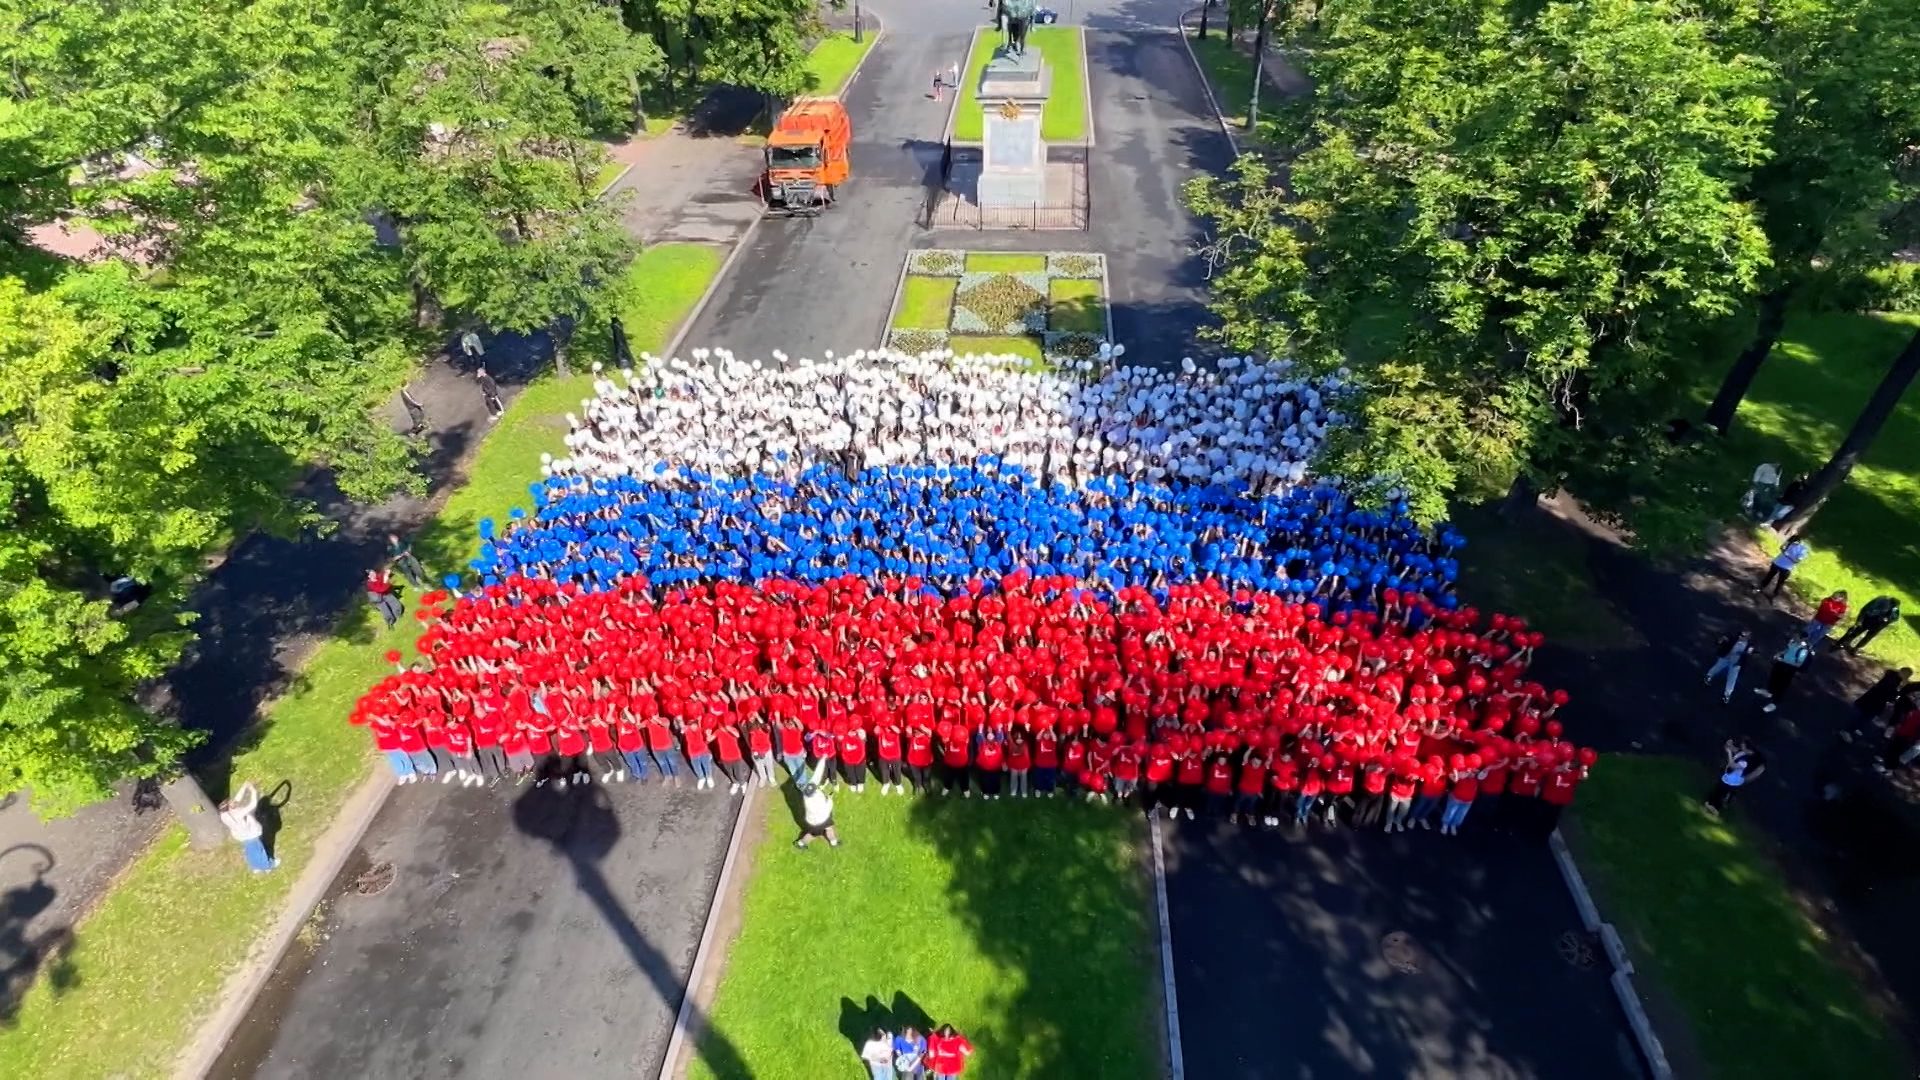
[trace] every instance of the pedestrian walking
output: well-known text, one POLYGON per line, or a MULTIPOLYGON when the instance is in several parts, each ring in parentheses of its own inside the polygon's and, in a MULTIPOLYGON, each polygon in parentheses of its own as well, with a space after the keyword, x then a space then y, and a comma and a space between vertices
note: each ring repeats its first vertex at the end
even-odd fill
POLYGON ((256 815, 259 793, 255 784, 250 779, 231 797, 219 805, 219 817, 234 840, 241 845, 247 865, 256 874, 271 871, 279 865, 278 860, 271 857, 264 845, 264 830, 256 815))
POLYGON ((894 1080, 894 1036, 883 1028, 875 1027, 860 1050, 861 1059, 868 1067, 871 1080, 894 1080))
POLYGON ((400 391, 403 406, 408 415, 410 422, 409 435, 417 436, 425 432, 429 425, 428 415, 424 406, 412 396, 408 387, 403 385, 400 391))
POLYGON ((365 588, 369 601, 381 615, 388 629, 395 627, 405 608, 394 592, 390 574, 386 570, 369 569, 366 576, 365 588))
POLYGON ((460 347, 463 355, 467 357, 476 357, 484 355, 484 344, 479 334, 473 329, 468 329, 460 336, 460 347))
POLYGON ((937 69, 932 75, 932 90, 931 95, 936 102, 944 101, 945 73, 944 69, 937 69))
POLYGON ((1810 547, 1802 540, 1796 539, 1789 542, 1772 561, 1756 588, 1758 592, 1771 596, 1777 596, 1781 586, 1790 578, 1796 566, 1811 554, 1810 547))
POLYGON ((1848 609, 1848 595, 1843 589, 1831 594, 1819 604, 1813 617, 1802 629, 1802 635, 1810 642, 1816 644, 1830 634, 1833 629, 1844 617, 1848 609))
POLYGON ((1766 687, 1757 688, 1755 692, 1767 702, 1762 711, 1768 713, 1774 712, 1797 676, 1801 673, 1812 654, 1811 645, 1805 638, 1795 637, 1775 656, 1766 687))
POLYGON ((1860 609, 1855 622, 1835 643, 1837 648, 1856 654, 1870 643, 1886 628, 1899 620, 1901 613, 1899 599, 1889 595, 1882 595, 1874 598, 1860 609))
POLYGON ((950 62, 946 70, 946 84, 950 87, 957 93, 959 89, 959 66, 957 62, 950 62))
POLYGON ((1723 812, 1734 796, 1743 788, 1759 778, 1766 769, 1765 757, 1744 736, 1728 741, 1724 747, 1724 761, 1721 774, 1714 788, 1703 802, 1710 813, 1717 815, 1723 812))
POLYGON ((389 533, 387 540, 386 554, 390 565, 400 570, 414 588, 424 590, 427 586, 425 569, 411 550, 411 543, 397 534, 389 533))
POLYGON ((475 373, 475 377, 483 396, 483 400, 492 420, 497 421, 505 411, 497 383, 484 367, 478 367, 475 373))
POLYGON ((1752 631, 1743 629, 1738 635, 1723 635, 1716 644, 1715 660, 1706 673, 1703 683, 1712 686, 1717 678, 1723 679, 1722 696, 1723 704, 1730 702, 1737 685, 1743 663, 1752 648, 1752 631))
POLYGON ((814 837, 823 837, 831 847, 837 848, 840 844, 834 827, 832 799, 815 783, 806 783, 801 786, 802 802, 802 832, 795 842, 796 848, 805 849, 814 837))

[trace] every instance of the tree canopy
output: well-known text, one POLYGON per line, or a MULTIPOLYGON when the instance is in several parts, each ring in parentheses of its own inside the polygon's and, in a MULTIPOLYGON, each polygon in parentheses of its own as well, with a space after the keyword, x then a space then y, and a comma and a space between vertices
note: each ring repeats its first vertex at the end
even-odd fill
POLYGON ((1335 442, 1329 468, 1376 490, 1405 489, 1419 514, 1436 519, 1462 484, 1503 483, 1517 474, 1550 480, 1583 461, 1611 424, 1639 424, 1636 400, 1661 381, 1699 323, 1735 312, 1769 263, 1767 240, 1742 187, 1769 155, 1769 67, 1760 59, 1727 54, 1703 22, 1675 3, 1634 0, 1331 0, 1320 7, 1303 65, 1316 90, 1279 123, 1299 148, 1282 184, 1265 162, 1243 158, 1231 178, 1194 181, 1190 204, 1213 221, 1214 296, 1227 345, 1289 354, 1319 369, 1350 366, 1359 390, 1347 412, 1361 420, 1335 442))

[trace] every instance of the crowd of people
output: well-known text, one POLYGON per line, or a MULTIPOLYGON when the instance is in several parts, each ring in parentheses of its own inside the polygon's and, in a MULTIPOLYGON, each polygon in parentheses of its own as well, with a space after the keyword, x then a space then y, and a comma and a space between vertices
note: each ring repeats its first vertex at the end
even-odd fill
POLYGON ((1379 608, 1338 611, 1208 580, 1155 590, 1127 585, 1104 597, 1073 577, 1020 571, 939 594, 918 577, 745 584, 720 580, 663 588, 636 574, 603 591, 515 576, 467 595, 427 594, 421 662, 401 667, 358 702, 351 720, 368 727, 402 783, 433 775, 475 785, 509 778, 555 784, 662 780, 739 793, 789 777, 823 787, 959 797, 1085 797, 1193 817, 1203 812, 1253 826, 1294 822, 1457 833, 1471 815, 1503 829, 1545 835, 1595 759, 1563 738, 1556 714, 1567 698, 1525 678, 1539 638, 1519 619, 1440 608, 1421 596, 1384 589, 1379 608))
POLYGON ((547 476, 663 478, 681 472, 738 478, 760 473, 790 482, 814 464, 832 464, 849 474, 872 467, 965 465, 986 457, 1018 467, 1045 482, 1078 486, 1100 476, 1138 482, 1240 483, 1256 497, 1305 483, 1309 463, 1340 416, 1336 406, 1342 378, 1311 379, 1295 374, 1291 362, 1228 357, 1204 368, 1187 359, 1177 371, 1135 364, 1067 373, 1018 369, 1001 357, 866 350, 817 362, 776 356, 774 368, 699 349, 692 360, 655 360, 617 375, 596 368, 595 392, 569 420, 566 456, 542 458, 547 476))
POLYGON ((738 479, 678 473, 671 479, 555 477, 539 487, 536 511, 511 518, 503 531, 483 521, 481 552, 471 565, 483 585, 516 575, 609 589, 635 573, 663 586, 709 579, 822 581, 850 574, 920 576, 944 591, 977 577, 995 578, 1024 567, 1042 576, 1070 574, 1103 591, 1212 578, 1240 587, 1326 601, 1336 609, 1376 602, 1384 590, 1412 591, 1452 608, 1462 538, 1448 527, 1423 532, 1397 502, 1379 510, 1359 508, 1339 486, 1324 482, 1257 497, 1233 487, 1095 477, 1079 488, 1047 483, 1023 468, 988 457, 966 465, 869 467, 849 474, 829 465, 813 465, 788 481, 759 473, 738 479))

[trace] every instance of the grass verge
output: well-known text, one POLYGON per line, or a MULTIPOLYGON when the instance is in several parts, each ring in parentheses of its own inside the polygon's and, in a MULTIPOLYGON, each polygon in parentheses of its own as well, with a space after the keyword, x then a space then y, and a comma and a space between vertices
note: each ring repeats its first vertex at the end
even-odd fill
MULTIPOLYGON (((343 802, 374 764, 366 735, 344 722, 354 700, 392 667, 383 656, 390 648, 409 653, 419 625, 410 617, 388 632, 364 605, 356 605, 346 621, 305 663, 293 690, 268 706, 231 766, 235 779, 253 778, 268 793, 287 785, 288 797, 273 848, 283 864, 274 875, 248 874, 236 850, 191 851, 181 830, 171 829, 139 858, 76 931, 75 945, 26 995, 0 1042, 0 1077, 96 1078, 164 1076, 261 932, 269 927, 343 802)), ((558 418, 592 388, 589 377, 541 378, 524 391, 480 446, 465 485, 453 492, 415 547, 434 574, 457 568, 473 548, 475 522, 529 501, 527 485, 538 477, 538 452, 555 446, 565 423, 558 418)), ((633 349, 657 351, 721 266, 719 252, 695 245, 666 245, 645 251, 633 264, 620 302, 633 349)), ((590 341, 575 355, 594 355, 590 341)))
MULTIPOLYGON (((1037 26, 1029 30, 1028 47, 1037 49, 1051 73, 1051 91, 1042 116, 1042 139, 1051 142, 1080 142, 1088 138, 1083 64, 1084 50, 1080 31, 1077 27, 1037 26)), ((953 139, 965 142, 980 142, 983 138, 984 119, 977 97, 978 82, 1000 41, 1000 35, 989 28, 976 32, 965 69, 961 97, 954 119, 953 139)))
POLYGON ((1660 984, 1688 1015, 1695 1040, 1713 1076, 1746 1080, 1791 1080, 1811 1076, 1889 1077, 1900 1075, 1903 1057, 1886 1026, 1875 1016, 1849 976, 1829 959, 1827 944, 1734 810, 1726 819, 1710 816, 1699 803, 1710 778, 1690 761, 1621 755, 1607 758, 1588 781, 1578 813, 1584 867, 1594 876, 1606 910, 1660 984))
POLYGON ((1252 57, 1232 47, 1216 23, 1206 39, 1198 38, 1195 26, 1186 26, 1187 40, 1212 90, 1215 100, 1234 135, 1243 140, 1255 137, 1246 124, 1254 70, 1252 57))
POLYGON ((807 93, 834 96, 840 95, 862 59, 875 43, 876 35, 871 32, 863 34, 864 40, 856 43, 850 31, 832 31, 815 44, 808 56, 805 66, 807 93))
POLYGON ((954 296, 959 278, 939 278, 910 275, 905 278, 899 309, 891 324, 894 328, 910 329, 947 330, 951 316, 954 296))
MULTIPOLYGON (((1740 410, 1722 448, 1727 474, 1744 478, 1762 461, 1777 462, 1786 477, 1815 471, 1837 446, 1897 353, 1920 325, 1920 317, 1803 312, 1792 317, 1740 410)), ((1789 586, 1812 601, 1843 588, 1856 609, 1877 594, 1899 596, 1905 618, 1878 637, 1867 651, 1894 666, 1920 666, 1920 545, 1909 540, 1920 527, 1920 399, 1910 394, 1889 418, 1868 454, 1815 518, 1806 538, 1815 553, 1796 570, 1789 586)), ((1762 543, 1778 544, 1772 533, 1762 531, 1762 543)), ((1728 360, 1744 341, 1730 341, 1728 360)))
POLYGON ((1099 281, 1087 279, 1056 279, 1049 281, 1049 328, 1058 332, 1079 332, 1106 336, 1106 309, 1099 281))
POLYGON ((968 252, 965 258, 965 270, 969 272, 990 273, 1044 273, 1048 267, 1045 253, 1016 253, 968 252))
POLYGON ((1039 365, 1043 360, 1042 344, 1034 337, 1016 336, 954 335, 949 338, 949 348, 957 355, 1015 355, 1039 365))
POLYGON ((1001 1080, 1145 1080, 1159 1073, 1152 1006, 1152 952, 1144 877, 1139 870, 1140 818, 1075 803, 885 798, 871 791, 835 799, 842 848, 792 849, 794 811, 781 799, 767 799, 767 832, 744 896, 741 935, 734 943, 690 1080, 863 1075, 856 1048, 873 1026, 952 1023, 976 1045, 966 1073, 1001 1080))

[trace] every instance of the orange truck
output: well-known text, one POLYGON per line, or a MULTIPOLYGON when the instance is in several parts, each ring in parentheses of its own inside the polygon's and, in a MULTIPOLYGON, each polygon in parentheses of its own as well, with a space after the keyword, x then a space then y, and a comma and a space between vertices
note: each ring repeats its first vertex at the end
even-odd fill
POLYGON ((813 216, 834 203, 836 188, 848 179, 851 124, 845 107, 837 98, 807 97, 796 99, 779 118, 767 139, 765 171, 762 182, 767 214, 777 216, 813 216))

